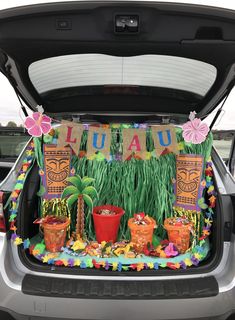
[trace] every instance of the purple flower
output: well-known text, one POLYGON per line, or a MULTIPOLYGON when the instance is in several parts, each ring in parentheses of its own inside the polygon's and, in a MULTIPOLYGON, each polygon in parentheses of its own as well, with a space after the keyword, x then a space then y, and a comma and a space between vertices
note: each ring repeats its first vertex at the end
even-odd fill
POLYGON ((110 266, 108 261, 105 261, 105 268, 104 266, 105 270, 109 270, 109 268, 110 266))
POLYGON ((187 266, 183 260, 182 262, 181 260, 180 265, 183 269, 187 269, 187 266))
POLYGON ((18 237, 16 233, 13 233, 11 236, 11 240, 15 241, 17 237, 18 237))
MULTIPOLYGON (((36 256, 39 260, 42 260, 45 255, 46 254, 40 254, 36 256)), ((49 264, 49 260, 51 260, 50 258, 47 263, 49 264)), ((53 259, 53 261, 54 261, 54 260, 53 259)))
POLYGON ((70 258, 69 260, 68 258, 68 265, 69 267, 73 267, 74 265, 74 259, 70 258))
POLYGON ((191 258, 191 260, 193 264, 193 265, 198 266, 199 262, 200 261, 196 258, 195 258, 194 254, 191 258))
POLYGON ((178 255, 178 252, 173 243, 169 243, 168 245, 164 250, 164 251, 168 258, 169 257, 178 255))

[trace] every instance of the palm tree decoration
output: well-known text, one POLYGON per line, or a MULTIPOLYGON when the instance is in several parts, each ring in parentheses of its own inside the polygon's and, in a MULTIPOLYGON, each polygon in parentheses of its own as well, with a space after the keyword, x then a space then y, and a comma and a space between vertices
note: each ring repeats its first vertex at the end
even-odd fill
POLYGON ((66 178, 68 179, 66 180, 72 184, 68 186, 64 189, 62 195, 62 199, 68 197, 67 203, 70 210, 77 200, 77 213, 76 230, 76 234, 82 238, 84 233, 84 215, 85 217, 84 210, 84 201, 88 207, 92 212, 93 208, 93 199, 98 198, 98 194, 95 188, 90 185, 94 182, 94 178, 84 177, 82 178, 78 175, 74 175, 76 176, 66 178))

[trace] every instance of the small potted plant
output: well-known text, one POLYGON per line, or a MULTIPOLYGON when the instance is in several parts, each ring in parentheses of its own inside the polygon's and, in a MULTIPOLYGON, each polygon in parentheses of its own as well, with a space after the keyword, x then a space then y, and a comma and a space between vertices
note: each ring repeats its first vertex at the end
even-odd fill
POLYGON ((131 241, 136 251, 136 252, 140 253, 144 251, 144 249, 148 244, 152 244, 153 234, 154 229, 157 225, 155 220, 144 213, 140 213, 134 214, 134 217, 129 219, 128 222, 128 227, 130 228, 131 236, 131 241))
POLYGON ((100 243, 103 241, 115 243, 113 242, 116 242, 121 218, 124 214, 125 212, 122 208, 111 205, 102 205, 104 206, 100 206, 94 207, 93 212, 93 217, 96 236, 97 241, 100 243))
POLYGON ((54 253, 55 252, 59 252, 64 245, 65 242, 67 229, 70 223, 70 219, 69 218, 65 216, 47 215, 46 217, 39 219, 38 219, 33 223, 40 224, 44 232, 44 238, 46 249, 47 250, 54 253))
POLYGON ((173 217, 166 219, 164 222, 164 228, 167 230, 169 242, 173 243, 176 247, 180 253, 184 253, 189 249, 190 243, 190 234, 193 229, 193 223, 189 221, 186 217, 173 217))

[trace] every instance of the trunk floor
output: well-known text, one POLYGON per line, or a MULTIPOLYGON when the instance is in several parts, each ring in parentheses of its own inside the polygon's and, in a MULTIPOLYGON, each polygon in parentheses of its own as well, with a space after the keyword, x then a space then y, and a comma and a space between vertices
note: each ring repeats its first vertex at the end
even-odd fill
MULTIPOLYGON (((135 264, 156 264, 161 267, 167 267, 168 263, 176 265, 184 262, 186 266, 194 265, 198 265, 198 263, 206 258, 209 252, 210 248, 209 240, 207 238, 202 246, 195 246, 193 250, 179 255, 175 257, 165 258, 153 257, 142 254, 138 257, 134 258, 127 258, 123 255, 116 257, 100 257, 88 255, 79 254, 68 248, 64 248, 63 252, 52 253, 46 250, 41 251, 35 250, 37 252, 31 251, 34 257, 39 260, 45 263, 59 265, 55 262, 62 261, 64 266, 80 266, 82 269, 82 266, 92 267, 91 262, 95 260, 99 265, 99 263, 103 264, 106 263, 111 264, 120 263, 123 265, 129 266, 135 264), (73 265, 71 265, 71 258, 73 262, 73 265)), ((33 246, 41 243, 42 239, 39 234, 34 237, 30 239, 30 245, 33 246)))

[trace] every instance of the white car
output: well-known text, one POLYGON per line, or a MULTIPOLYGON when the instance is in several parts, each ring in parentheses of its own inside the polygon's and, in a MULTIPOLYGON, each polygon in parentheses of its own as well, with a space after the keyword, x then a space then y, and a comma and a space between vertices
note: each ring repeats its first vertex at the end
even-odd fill
MULTIPOLYGON (((231 10, 185 4, 131 1, 81 1, 44 4, 7 9, 0 12, 0 70, 8 79, 18 94, 33 111, 42 110, 56 121, 71 120, 86 124, 140 123, 145 125, 166 124, 181 125, 187 121, 190 112, 195 110, 198 118, 203 119, 213 111, 228 95, 235 83, 235 12, 231 10)), ((7 314, 18 320, 61 319, 86 319, 165 320, 202 319, 225 320, 235 312, 235 240, 234 236, 235 180, 214 148, 211 153, 214 175, 214 183, 217 200, 214 210, 214 219, 209 242, 209 250, 204 260, 189 267, 158 268, 150 264, 142 271, 130 270, 114 271, 109 268, 95 268, 94 259, 91 268, 73 267, 65 265, 54 264, 54 260, 39 261, 40 254, 32 255, 33 248, 29 249, 27 240, 38 234, 38 225, 33 224, 40 210, 40 181, 39 164, 35 160, 25 180, 17 208, 17 233, 22 237, 24 245, 15 246, 16 239, 20 244, 21 238, 12 236, 16 230, 9 220, 7 200, 19 178, 18 174, 31 146, 30 142, 0 186, 2 208, 0 214, 0 319, 5 319, 7 314)), ((234 166, 234 155, 232 151, 229 165, 234 166)), ((38 151, 43 152, 37 144, 38 151)))

